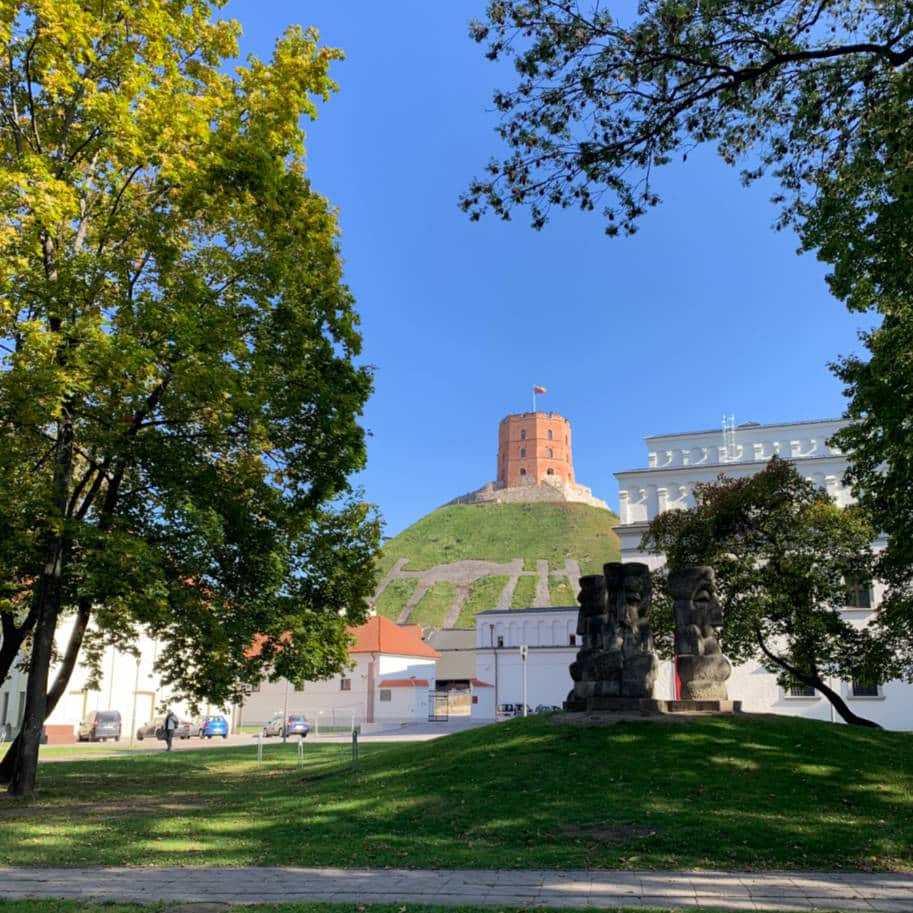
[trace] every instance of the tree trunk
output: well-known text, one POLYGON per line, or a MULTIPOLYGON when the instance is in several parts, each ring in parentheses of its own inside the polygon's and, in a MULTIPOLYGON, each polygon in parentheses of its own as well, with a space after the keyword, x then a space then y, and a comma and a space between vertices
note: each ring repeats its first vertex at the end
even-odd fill
POLYGON ((35 622, 35 611, 30 611, 23 623, 18 626, 14 623, 12 614, 4 612, 0 616, 0 629, 2 629, 2 641, 0 641, 0 682, 5 681, 19 653, 22 643, 31 631, 35 622))
MULTIPOLYGON (((87 598, 81 601, 67 647, 53 684, 47 693, 46 708, 46 718, 52 713, 65 691, 78 657, 91 612, 91 601, 87 598)), ((0 764, 0 784, 10 784, 16 771, 16 762, 20 739, 18 735, 10 745, 0 764)))
POLYGON ((47 686, 54 645, 54 637, 61 605, 64 563, 68 549, 67 510, 72 480, 74 431, 68 404, 64 404, 63 417, 58 420, 55 447, 52 512, 50 519, 57 524, 48 535, 45 565, 39 577, 35 601, 36 618, 26 690, 26 701, 22 726, 17 740, 19 744, 15 756, 13 775, 8 788, 10 794, 17 797, 32 796, 37 774, 38 755, 47 713, 47 686))
POLYGON ((841 696, 828 686, 819 675, 808 675, 795 668, 770 650, 764 641, 760 631, 756 631, 756 638, 762 651, 769 660, 787 672, 790 677, 807 685, 814 688, 827 698, 836 711, 847 724, 879 729, 883 728, 879 724, 866 718, 860 717, 851 710, 841 696))

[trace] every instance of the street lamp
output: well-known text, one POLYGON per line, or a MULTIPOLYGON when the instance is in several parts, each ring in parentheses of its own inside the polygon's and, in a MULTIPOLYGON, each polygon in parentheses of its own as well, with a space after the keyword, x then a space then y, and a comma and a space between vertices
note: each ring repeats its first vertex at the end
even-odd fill
POLYGON ((527 717, 527 665, 528 645, 520 645, 520 652, 522 671, 522 716, 527 717))

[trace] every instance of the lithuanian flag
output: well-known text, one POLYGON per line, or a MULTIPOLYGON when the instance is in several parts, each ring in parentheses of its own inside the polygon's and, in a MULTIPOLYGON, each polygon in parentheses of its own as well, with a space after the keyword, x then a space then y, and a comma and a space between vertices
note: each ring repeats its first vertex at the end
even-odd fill
POLYGON ((539 386, 537 385, 533 387, 533 394, 545 394, 547 391, 545 387, 539 386))

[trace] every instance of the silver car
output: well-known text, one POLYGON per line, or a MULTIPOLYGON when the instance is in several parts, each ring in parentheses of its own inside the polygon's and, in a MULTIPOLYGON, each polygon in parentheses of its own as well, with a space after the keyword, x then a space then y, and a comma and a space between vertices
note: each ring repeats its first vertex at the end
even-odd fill
POLYGON ((77 733, 77 741, 104 741, 110 738, 118 742, 121 735, 122 723, 120 714, 117 710, 110 711, 93 711, 89 713, 86 719, 80 722, 77 733))

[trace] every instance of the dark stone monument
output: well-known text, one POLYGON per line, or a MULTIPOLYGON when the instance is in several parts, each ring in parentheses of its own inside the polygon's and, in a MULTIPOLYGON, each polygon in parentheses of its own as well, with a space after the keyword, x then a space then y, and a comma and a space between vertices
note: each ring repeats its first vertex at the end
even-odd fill
POLYGON ((649 620, 651 581, 648 566, 640 563, 610 563, 605 565, 603 575, 588 575, 580 579, 581 589, 577 599, 581 606, 578 618, 577 633, 582 636, 582 646, 570 668, 574 685, 565 705, 570 709, 588 709, 605 699, 639 699, 652 697, 658 665, 654 652, 649 620))
POLYGON ((741 703, 728 701, 725 683, 732 669, 728 659, 721 653, 715 630, 722 624, 722 610, 717 602, 712 568, 703 567, 671 572, 668 584, 675 600, 675 652, 682 689, 681 700, 658 700, 653 696, 658 669, 650 623, 652 584, 648 566, 641 563, 606 563, 603 574, 580 577, 578 629, 582 646, 570 668, 573 685, 564 706, 567 711, 599 714, 636 713, 643 715, 738 712, 741 703))
POLYGON ((714 573, 712 567, 693 567, 670 572, 668 579, 669 590, 674 600, 673 608, 675 625, 674 649, 678 676, 681 683, 681 700, 686 701, 728 701, 726 683, 731 673, 731 664, 721 651, 716 632, 723 622, 722 609, 717 598, 714 573))

